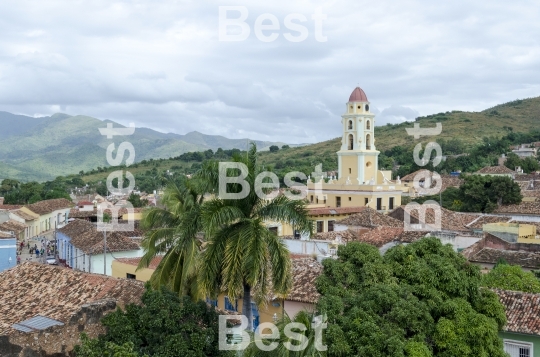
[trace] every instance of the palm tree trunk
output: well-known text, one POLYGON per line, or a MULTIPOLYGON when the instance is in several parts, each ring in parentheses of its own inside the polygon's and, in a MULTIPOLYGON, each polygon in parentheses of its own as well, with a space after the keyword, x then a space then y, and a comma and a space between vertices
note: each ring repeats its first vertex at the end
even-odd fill
POLYGON ((248 324, 248 331, 253 331, 253 317, 251 303, 251 286, 248 284, 244 284, 243 305, 243 309, 242 307, 243 315, 247 316, 248 324))

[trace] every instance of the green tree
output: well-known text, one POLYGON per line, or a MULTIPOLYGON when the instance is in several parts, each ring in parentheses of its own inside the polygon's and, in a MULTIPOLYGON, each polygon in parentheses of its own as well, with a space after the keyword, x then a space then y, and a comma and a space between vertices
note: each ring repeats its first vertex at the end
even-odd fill
POLYGON ((531 293, 540 293, 540 282, 532 272, 525 272, 519 265, 497 264, 491 271, 483 276, 482 283, 485 287, 507 290, 519 291, 531 293))
POLYGON ((269 147, 270 152, 277 152, 279 149, 280 148, 276 145, 273 145, 269 147))
POLYGON ((519 185, 509 177, 491 176, 470 175, 465 177, 464 183, 459 187, 462 195, 463 207, 463 211, 476 212, 491 212, 498 206, 505 204, 516 204, 520 203, 523 197, 519 185))
MULTIPOLYGON (((317 316, 312 312, 302 310, 291 319, 286 313, 276 324, 280 336, 276 339, 261 338, 260 334, 252 337, 266 345, 277 342, 277 347, 272 351, 264 351, 259 348, 256 343, 251 343, 243 353, 243 357, 324 357, 328 355, 321 347, 326 346, 323 329, 321 323, 327 323, 323 316, 317 316), (292 323, 300 324, 305 327, 302 329, 293 328, 292 331, 304 336, 306 343, 306 347, 298 351, 292 351, 286 347, 286 343, 295 346, 299 346, 301 342, 297 339, 290 339, 285 332, 285 328, 292 323), (317 321, 314 325, 313 321, 317 321)), ((266 331, 260 331, 263 333, 266 331)))
POLYGON ((154 287, 164 285, 180 295, 189 295, 195 298, 199 297, 195 279, 202 240, 198 237, 198 233, 202 231, 201 206, 203 197, 194 182, 182 176, 176 181, 172 181, 166 186, 161 203, 164 207, 153 207, 145 211, 141 223, 141 227, 146 230, 142 243, 144 253, 138 268, 146 268, 156 255, 164 255, 151 277, 150 282, 154 287))
POLYGON ((326 334, 329 356, 356 356, 371 357, 400 356, 477 357, 506 357, 498 332, 506 322, 504 309, 494 292, 480 288, 481 275, 478 267, 467 262, 465 258, 454 252, 450 245, 443 246, 437 238, 426 238, 405 246, 400 245, 389 250, 382 257, 376 248, 366 244, 353 242, 338 248, 338 260, 329 259, 323 260, 324 272, 316 283, 321 295, 317 308, 328 316, 328 328, 326 334))
MULTIPOLYGON (((311 222, 308 217, 304 200, 292 200, 282 194, 273 199, 265 200, 256 194, 256 177, 263 171, 257 161, 256 148, 253 144, 246 156, 234 155, 232 161, 247 167, 246 180, 249 191, 246 197, 235 199, 222 199, 216 196, 202 205, 202 216, 207 242, 200 266, 199 284, 205 296, 215 296, 224 289, 231 299, 243 296, 243 313, 248 319, 250 329, 252 325, 251 293, 254 292, 255 300, 259 305, 267 298, 271 286, 274 293, 278 295, 287 293, 291 286, 291 263, 288 250, 284 242, 266 226, 266 222, 273 221, 287 223, 300 231, 311 232, 311 222)), ((207 165, 201 172, 201 176, 206 178, 208 185, 205 192, 218 192, 220 175, 227 175, 225 171, 220 172, 218 164, 214 162, 207 165)), ((226 192, 239 194, 244 188, 239 184, 232 184, 226 192)))
POLYGON ((148 200, 146 199, 141 199, 141 196, 134 193, 131 193, 127 200, 128 201, 136 208, 146 207, 148 204, 148 200))
POLYGON ((100 356, 123 357, 140 357, 144 356, 161 357, 191 356, 204 357, 210 357, 233 356, 229 351, 219 351, 218 339, 219 333, 217 312, 202 301, 194 302, 188 297, 181 298, 175 293, 163 288, 155 290, 148 287, 142 298, 143 305, 128 305, 124 311, 120 309, 105 316, 101 321, 106 328, 106 334, 100 336, 96 339, 82 338, 82 345, 75 347, 75 357, 96 357, 100 356))

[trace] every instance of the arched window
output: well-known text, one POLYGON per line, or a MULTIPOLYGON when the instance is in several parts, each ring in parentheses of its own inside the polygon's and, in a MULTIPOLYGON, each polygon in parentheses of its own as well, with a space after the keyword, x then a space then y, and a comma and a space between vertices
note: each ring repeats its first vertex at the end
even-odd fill
POLYGON ((353 124, 352 120, 349 120, 348 125, 348 129, 351 130, 353 129, 353 124))
POLYGON ((366 121, 366 126, 367 130, 370 130, 370 121, 368 121, 370 120, 366 121))
POLYGON ((369 150, 371 149, 371 138, 370 134, 367 134, 366 137, 366 149, 369 150))
POLYGON ((354 141, 353 136, 352 134, 349 134, 348 139, 348 150, 353 150, 353 145, 354 141))

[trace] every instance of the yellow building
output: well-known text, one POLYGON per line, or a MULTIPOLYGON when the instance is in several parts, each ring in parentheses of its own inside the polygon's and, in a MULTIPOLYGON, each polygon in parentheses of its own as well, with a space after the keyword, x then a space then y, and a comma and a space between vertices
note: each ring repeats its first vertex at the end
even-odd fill
MULTIPOLYGON (((334 227, 335 223, 352 215, 361 212, 365 207, 343 207, 339 208, 331 207, 327 207, 320 205, 308 205, 308 213, 309 219, 313 221, 313 234, 322 233, 334 231, 334 227)), ((279 236, 287 237, 288 236, 294 236, 295 233, 293 227, 286 223, 274 222, 267 222, 267 226, 279 236)))
MULTIPOLYGON (((288 296, 284 299, 276 298, 272 300, 263 308, 259 308, 253 303, 252 307, 254 319, 254 326, 264 322, 272 322, 281 317, 284 311, 292 317, 302 310, 312 311, 319 297, 315 284, 315 280, 322 272, 322 264, 310 257, 301 256, 292 258, 293 266, 293 286, 288 296)), ((161 256, 153 259, 148 268, 139 270, 136 269, 141 258, 121 258, 113 260, 112 265, 112 277, 134 279, 142 281, 148 281, 161 260, 161 256)), ((236 301, 231 300, 227 297, 226 293, 222 293, 214 300, 209 299, 206 301, 224 311, 235 311, 242 315, 242 302, 241 298, 236 301)))
POLYGON ((496 223, 483 224, 483 231, 489 233, 507 241, 514 243, 533 243, 538 244, 540 241, 540 237, 537 237, 536 226, 532 225, 515 223, 505 223, 500 222, 496 223))
POLYGON ((388 212, 401 205, 401 196, 403 189, 400 181, 392 181, 391 171, 379 171, 378 166, 379 151, 376 150, 374 133, 375 121, 375 115, 370 112, 369 103, 366 95, 362 89, 357 86, 351 94, 341 121, 342 127, 342 136, 341 149, 337 152, 338 158, 338 177, 333 177, 326 183, 321 176, 308 179, 308 199, 311 204, 322 203, 328 207, 352 207, 367 206, 382 212, 388 212))

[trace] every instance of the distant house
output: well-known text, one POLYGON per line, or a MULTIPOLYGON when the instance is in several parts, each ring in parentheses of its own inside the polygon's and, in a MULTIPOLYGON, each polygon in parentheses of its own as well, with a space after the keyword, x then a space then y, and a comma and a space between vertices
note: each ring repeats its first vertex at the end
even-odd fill
POLYGON ((13 236, 22 241, 25 237, 25 233, 27 229, 27 225, 21 222, 22 219, 16 219, 19 218, 15 216, 9 211, 0 211, 0 232, 8 233, 13 236))
POLYGON ((514 178, 516 173, 516 172, 510 169, 505 166, 488 166, 490 167, 485 167, 475 172, 476 175, 487 176, 498 176, 514 178))
POLYGON ((62 198, 60 199, 53 199, 41 201, 22 207, 21 210, 26 213, 39 215, 39 219, 35 222, 33 224, 31 231, 33 236, 38 235, 45 232, 63 227, 67 222, 70 209, 73 204, 70 200, 62 198))
POLYGON ((503 329, 499 334, 503 340, 504 350, 511 357, 536 357, 540 356, 540 294, 533 294, 521 292, 500 290, 494 290, 499 296, 499 300, 505 308, 507 322, 503 329))
POLYGON ((106 332, 100 321, 103 316, 131 303, 140 304, 144 288, 142 282, 74 271, 66 268, 30 262, 26 262, 9 270, 0 273, 0 342, 0 357, 41 356, 67 357, 72 355, 74 346, 80 343, 80 334, 84 331, 91 339, 106 332))
POLYGON ((525 270, 532 270, 540 268, 540 244, 522 243, 511 243, 490 233, 485 233, 482 239, 461 252, 469 261, 478 265, 483 269, 487 270, 492 269, 499 260, 503 260, 512 265, 519 265, 525 270))
POLYGON ((77 204, 77 209, 80 211, 94 211, 95 206, 94 205, 92 202, 86 201, 79 201, 77 204))
POLYGON ((517 148, 511 151, 515 154, 522 158, 531 157, 536 157, 536 156, 538 152, 538 148, 533 146, 531 145, 533 144, 522 144, 517 148))
POLYGON ((106 233, 106 253, 105 255, 104 233, 97 230, 96 225, 88 221, 76 219, 57 231, 57 240, 59 256, 60 261, 67 266, 77 270, 94 273, 111 275, 111 264, 114 259, 129 257, 141 257, 143 253, 136 241, 129 238, 129 232, 114 231, 106 233), (106 270, 104 270, 104 264, 106 264, 106 270))

